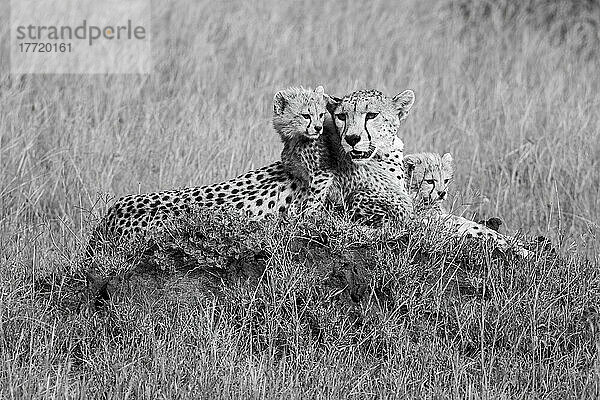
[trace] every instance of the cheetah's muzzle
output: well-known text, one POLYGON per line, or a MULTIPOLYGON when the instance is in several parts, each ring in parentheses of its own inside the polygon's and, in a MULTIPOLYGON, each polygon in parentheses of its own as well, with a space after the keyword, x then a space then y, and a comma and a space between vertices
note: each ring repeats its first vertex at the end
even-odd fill
POLYGON ((348 153, 350 156, 352 160, 367 160, 371 158, 372 158, 376 151, 376 147, 371 145, 368 150, 364 151, 352 150, 348 153))

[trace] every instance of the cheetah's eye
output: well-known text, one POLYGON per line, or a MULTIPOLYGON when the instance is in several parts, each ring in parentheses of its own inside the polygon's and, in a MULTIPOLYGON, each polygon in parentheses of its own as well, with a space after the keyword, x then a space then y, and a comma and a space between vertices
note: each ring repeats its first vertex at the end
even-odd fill
POLYGON ((323 119, 324 115, 324 113, 320 113, 319 115, 319 119, 323 119))
POLYGON ((445 179, 444 182, 444 184, 448 184, 449 180, 450 179, 445 179))
POLYGON ((366 120, 368 120, 376 118, 379 114, 380 113, 372 112, 368 112, 366 115, 366 120))
POLYGON ((310 118, 311 118, 309 114, 301 114, 302 117, 308 120, 310 120, 310 118))
POLYGON ((436 182, 432 179, 427 179, 424 181, 428 184, 432 185, 436 182))
POLYGON ((337 119, 339 119, 341 121, 345 121, 346 119, 346 115, 344 113, 340 113, 335 115, 337 119))

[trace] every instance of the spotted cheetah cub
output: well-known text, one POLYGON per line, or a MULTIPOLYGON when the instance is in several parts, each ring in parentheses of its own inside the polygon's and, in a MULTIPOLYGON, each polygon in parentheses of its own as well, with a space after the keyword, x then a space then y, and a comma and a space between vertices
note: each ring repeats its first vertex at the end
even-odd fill
POLYGON ((327 110, 326 106, 331 100, 329 96, 325 94, 322 86, 318 86, 315 90, 293 87, 277 92, 274 97, 273 103, 273 126, 278 133, 284 146, 281 155, 281 159, 283 166, 289 174, 302 183, 308 190, 308 194, 302 208, 308 211, 313 211, 324 204, 334 180, 334 174, 330 154, 323 135, 323 123, 327 110))
POLYGON ((454 172, 453 160, 450 153, 446 153, 442 156, 436 153, 419 153, 415 154, 406 155, 403 159, 405 173, 406 185, 414 205, 417 209, 426 206, 433 207, 444 213, 447 213, 442 204, 446 197, 449 186, 453 178, 454 172))
POLYGON ((531 252, 524 248, 524 244, 516 239, 502 234, 484 225, 447 212, 442 204, 447 194, 449 186, 453 179, 454 169, 452 157, 449 153, 442 155, 431 153, 419 153, 407 155, 402 159, 405 171, 405 178, 408 191, 415 205, 415 210, 420 211, 423 216, 423 223, 427 223, 432 220, 441 220, 446 227, 457 237, 476 238, 487 240, 495 244, 497 248, 503 251, 510 250, 523 257, 531 256, 531 252))

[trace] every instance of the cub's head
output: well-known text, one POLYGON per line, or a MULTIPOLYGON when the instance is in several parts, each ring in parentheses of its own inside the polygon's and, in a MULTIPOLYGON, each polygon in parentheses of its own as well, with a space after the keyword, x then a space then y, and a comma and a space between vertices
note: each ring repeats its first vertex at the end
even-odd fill
POLYGON ((359 90, 340 99, 334 98, 328 104, 328 109, 331 114, 340 137, 343 150, 356 162, 372 158, 376 153, 385 151, 398 146, 399 139, 396 135, 401 121, 405 119, 414 102, 415 97, 413 90, 406 90, 390 99, 377 90, 359 90))
POLYGON ((327 104, 330 98, 325 94, 322 86, 318 86, 315 90, 293 87, 277 92, 274 97, 273 104, 273 126, 284 142, 295 137, 303 136, 309 139, 315 139, 319 137, 323 130, 323 123, 325 115, 327 112, 327 104))
POLYGON ((431 204, 442 201, 446 197, 449 185, 452 180, 454 171, 452 155, 446 152, 442 157, 436 153, 418 153, 414 154, 406 155, 403 159, 407 188, 413 200, 418 203, 431 204))

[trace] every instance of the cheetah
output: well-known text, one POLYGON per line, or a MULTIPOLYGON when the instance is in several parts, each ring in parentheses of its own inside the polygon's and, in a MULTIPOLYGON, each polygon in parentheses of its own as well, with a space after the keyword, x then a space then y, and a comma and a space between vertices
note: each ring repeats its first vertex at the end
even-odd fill
MULTIPOLYGON (((292 88, 279 92, 275 97, 273 125, 282 138, 286 138, 288 146, 284 150, 283 162, 278 161, 224 182, 204 186, 125 196, 117 201, 108 211, 97 231, 118 238, 142 236, 153 230, 161 228, 167 220, 188 213, 194 208, 225 208, 239 211, 254 219, 260 219, 270 215, 277 216, 301 210, 303 206, 310 202, 309 185, 317 186, 329 178, 325 177, 322 181, 313 158, 324 165, 326 154, 310 153, 314 146, 315 139, 308 139, 308 128, 312 128, 311 135, 318 136, 318 126, 322 127, 323 117, 326 112, 325 103, 327 96, 323 92, 323 88, 319 87, 315 92, 306 89, 292 88), (296 158, 292 155, 288 157, 288 153, 293 153, 293 146, 302 148, 302 155, 311 159, 296 158), (299 119, 305 120, 305 113, 313 122, 298 123, 299 119), (307 135, 306 140, 300 136, 307 135)), ((93 237, 90 244, 93 248, 97 240, 93 237)))
POLYGON ((442 203, 447 194, 448 188, 453 178, 454 169, 452 156, 447 152, 442 156, 435 153, 418 153, 404 156, 403 162, 406 176, 407 188, 414 202, 415 209, 424 216, 422 222, 426 224, 433 220, 439 220, 451 231, 453 236, 458 237, 475 238, 488 240, 502 251, 513 251, 519 255, 527 257, 531 255, 530 251, 526 250, 522 242, 501 234, 487 226, 447 212, 442 203))
POLYGON ((391 98, 376 90, 359 90, 340 98, 332 97, 334 101, 327 103, 331 118, 326 121, 326 127, 334 133, 325 137, 336 164, 335 168, 334 191, 341 194, 343 207, 355 218, 368 225, 379 226, 389 220, 406 221, 413 213, 413 204, 406 188, 402 161, 404 144, 397 135, 401 122, 405 119, 414 103, 415 96, 413 90, 406 90, 391 98))
POLYGON ((403 159, 403 163, 407 188, 410 194, 415 207, 426 206, 435 207, 441 212, 446 212, 442 204, 447 194, 449 186, 454 177, 454 168, 452 154, 446 153, 441 156, 436 153, 418 153, 406 155, 403 159))
POLYGON ((301 88, 293 87, 277 92, 273 101, 273 126, 278 133, 284 146, 281 155, 281 162, 288 173, 301 181, 308 190, 306 201, 302 208, 309 213, 324 205, 333 183, 334 173, 329 150, 322 135, 324 119, 327 112, 327 103, 332 101, 324 91, 323 86, 319 86, 313 91, 301 88))

